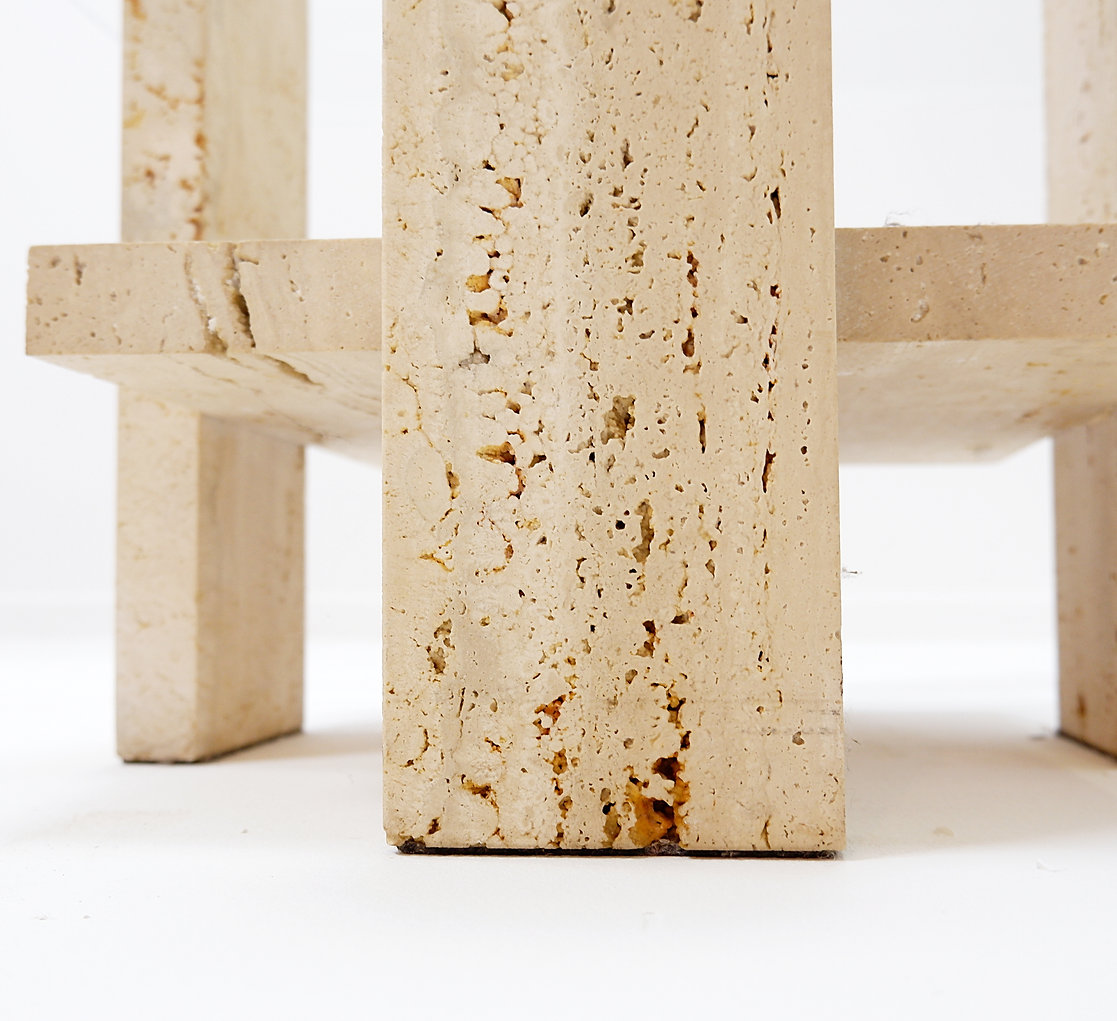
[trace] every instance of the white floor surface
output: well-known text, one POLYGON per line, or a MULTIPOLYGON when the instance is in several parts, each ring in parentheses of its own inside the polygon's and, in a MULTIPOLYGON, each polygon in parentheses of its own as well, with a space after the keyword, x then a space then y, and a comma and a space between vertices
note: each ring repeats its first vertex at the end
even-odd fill
POLYGON ((982 645, 846 649, 849 850, 835 860, 460 856, 401 856, 385 845, 380 828, 377 650, 373 645, 317 645, 309 649, 307 733, 198 767, 124 766, 112 753, 111 650, 107 643, 36 642, 0 647, 0 1018, 573 1018, 738 1017, 853 1018, 1113 1016, 1117 898, 1117 763, 1054 736, 1053 680, 1044 649, 982 645))

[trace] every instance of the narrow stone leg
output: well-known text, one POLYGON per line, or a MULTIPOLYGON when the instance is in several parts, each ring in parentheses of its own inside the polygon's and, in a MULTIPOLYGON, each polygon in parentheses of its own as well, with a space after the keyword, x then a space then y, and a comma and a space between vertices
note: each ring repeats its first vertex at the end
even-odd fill
POLYGON ((826 1, 646 0, 636 2, 386 2, 384 350, 385 823, 389 841, 402 846, 635 850, 666 841, 690 850, 817 851, 842 847, 844 826, 840 656, 829 11, 826 1))
POLYGON ((125 759, 144 761, 195 761, 299 729, 302 716, 303 567, 302 549, 304 457, 302 447, 126 391, 120 401, 118 561, 118 751, 125 759))
MULTIPOLYGON (((1117 507, 1117 408, 1093 422, 1057 435, 1055 443, 1055 462, 1061 730, 1069 736, 1117 756, 1117 507)), ((1046 0, 1047 109, 1049 217, 1053 222, 1113 222, 1117 211, 1117 0, 1046 0)))
POLYGON ((1060 649, 1060 724, 1064 734, 1117 756, 1117 416, 1109 415, 1088 424, 1059 434, 1055 444, 1058 594, 1060 649))
MULTIPOLYGON (((303 654, 303 454, 301 448, 197 413, 122 391, 120 413, 118 592, 118 751, 127 760, 193 761, 296 730, 301 726, 303 654)), ((146 0, 126 4, 123 157, 123 240, 142 241, 303 236, 305 219, 305 0, 146 0)), ((213 333, 214 354, 228 341, 213 333)))

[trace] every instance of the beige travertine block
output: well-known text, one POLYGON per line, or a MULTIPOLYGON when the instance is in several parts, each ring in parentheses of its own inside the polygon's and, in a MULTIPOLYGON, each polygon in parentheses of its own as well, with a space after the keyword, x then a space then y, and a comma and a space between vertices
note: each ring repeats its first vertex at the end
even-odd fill
POLYGON ((841 456, 844 461, 917 461, 997 458, 1071 425, 1090 420, 1117 401, 1117 228, 1108 225, 892 228, 836 232, 839 390, 841 456))
POLYGON ((27 353, 128 386, 160 400, 254 427, 291 442, 320 444, 369 461, 380 460, 380 241, 285 241, 67 246, 32 249, 29 260, 27 353))
POLYGON ((122 213, 124 241, 156 241, 303 236, 306 217, 306 0, 128 0, 125 5, 124 30, 122 213))
MULTIPOLYGON (((124 390, 121 395, 118 479, 118 750, 125 759, 195 760, 296 729, 301 718, 303 598, 303 454, 297 445, 246 429, 234 434, 231 426, 124 390), (201 514, 197 527, 168 529, 164 523, 189 521, 201 514), (180 464, 186 475, 170 477, 172 464, 180 464)), ((122 240, 298 236, 305 230, 305 0, 141 0, 125 6, 122 240)))
MULTIPOLYGON (((1113 450, 1117 437, 1117 404, 1090 424, 1062 432, 1056 437, 1055 456, 1061 727, 1066 734, 1117 756, 1117 525, 1112 506, 1117 487, 1117 462, 1113 450)), ((1117 218, 1117 30, 1117 0, 1047 0, 1046 9, 1048 218, 1068 222, 1117 218)))
MULTIPOLYGON (((1110 301, 1117 264, 1111 225, 1026 225, 836 230, 839 418, 842 460, 918 461, 997 458, 1051 433, 1091 420, 1117 402, 1117 306, 1110 301)), ((47 360, 299 442, 315 442, 367 460, 380 459, 380 295, 378 239, 46 247, 32 250, 29 267, 28 352, 47 360)))
POLYGON ((1060 691, 1060 725, 1065 734, 1117 756, 1117 573, 1113 566, 1117 561, 1117 416, 1110 414, 1057 435, 1055 445, 1060 691))
POLYGON ((118 506, 118 745, 124 759, 146 761, 194 761, 300 729, 302 714, 302 559, 290 554, 301 547, 303 527, 303 448, 176 406, 124 391, 121 396, 120 464, 130 474, 120 480, 118 506))
POLYGON ((825 2, 492 3, 488 0, 414 3, 386 3, 384 362, 385 820, 389 841, 406 846, 631 850, 667 840, 689 850, 823 851, 843 844, 831 172, 829 9, 825 2))

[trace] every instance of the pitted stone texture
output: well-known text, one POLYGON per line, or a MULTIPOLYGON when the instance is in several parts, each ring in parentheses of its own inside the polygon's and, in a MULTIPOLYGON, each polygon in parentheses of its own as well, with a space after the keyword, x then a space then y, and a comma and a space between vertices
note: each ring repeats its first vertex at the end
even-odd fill
POLYGON ((121 395, 120 463, 127 471, 120 480, 118 499, 117 736, 119 754, 128 761, 196 761, 301 729, 304 561, 290 552, 300 550, 305 526, 303 507, 304 452, 301 446, 125 390, 121 395))
POLYGON ((447 847, 633 849, 668 840, 691 850, 824 850, 843 843, 828 8, 825 3, 429 1, 386 5, 385 272, 385 812, 389 841, 447 847))
MULTIPOLYGON (((125 390, 121 395, 118 468, 117 649, 118 751, 124 759, 191 761, 298 729, 302 707, 304 459, 300 446, 125 390)), ((301 235, 305 218, 305 0, 128 0, 124 24, 122 237, 127 242, 301 235)), ((200 291, 225 288, 221 270, 195 282, 200 291)), ((221 336, 207 324, 207 336, 216 350, 221 336)))
POLYGON ((892 228, 836 231, 841 460, 846 461, 954 461, 998 458, 1063 429, 1092 420, 1117 404, 1117 306, 1112 299, 1117 277, 1117 231, 1106 225, 997 226, 892 228))
POLYGON ((306 0, 129 0, 125 3, 122 160, 122 220, 125 241, 150 241, 300 236, 305 232, 306 120, 306 0))
MULTIPOLYGON (((1058 433, 1054 443, 1059 629, 1060 725, 1064 733, 1112 755, 1117 755, 1117 557, 1115 499, 1117 492, 1117 459, 1113 454, 1117 433, 1117 414, 1111 409, 1091 422, 1058 433)), ((1117 0, 1048 0, 1046 7, 1046 79, 1049 218, 1069 222, 1117 218, 1117 61, 1113 60, 1117 36, 1117 0)))
POLYGON ((155 398, 261 430, 290 442, 317 443, 361 459, 378 462, 380 443, 380 244, 378 240, 284 241, 66 246, 32 249, 29 258, 27 349, 30 354, 125 385, 155 398))

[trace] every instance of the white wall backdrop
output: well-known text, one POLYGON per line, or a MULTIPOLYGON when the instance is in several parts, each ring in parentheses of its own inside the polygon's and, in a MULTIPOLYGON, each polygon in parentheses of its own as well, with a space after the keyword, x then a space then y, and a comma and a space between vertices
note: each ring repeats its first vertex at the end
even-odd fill
MULTIPOLYGON (((111 628, 115 394, 110 386, 22 357, 24 264, 29 244, 112 241, 117 238, 120 0, 7 0, 0 44, 0 202, 0 452, 3 466, 0 517, 0 630, 62 638, 70 630, 111 628)), ((840 226, 1038 221, 1043 218, 1040 0, 941 0, 903 4, 888 0, 834 0, 837 218, 840 226)), ((843 467, 843 560, 860 573, 846 582, 846 642, 852 668, 866 643, 925 638, 929 657, 946 656, 957 641, 1016 640, 1028 656, 1051 657, 1053 634, 1049 450, 1041 444, 992 467, 843 467)), ((312 19, 311 236, 364 236, 379 234, 379 2, 311 0, 312 19)), ((378 474, 317 452, 310 461, 309 567, 311 635, 352 635, 368 624, 379 602, 378 474)))

